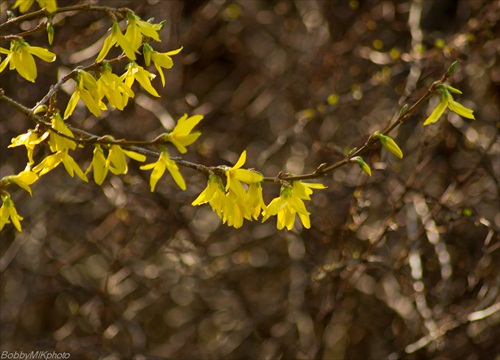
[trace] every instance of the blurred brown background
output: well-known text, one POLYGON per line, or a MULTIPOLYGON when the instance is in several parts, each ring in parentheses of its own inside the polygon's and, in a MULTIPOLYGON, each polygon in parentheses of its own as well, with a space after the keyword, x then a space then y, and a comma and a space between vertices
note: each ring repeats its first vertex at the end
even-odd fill
MULTIPOLYGON (((456 100, 475 110, 476 122, 447 111, 436 125, 423 128, 422 122, 438 102, 435 98, 392 135, 406 154, 401 161, 376 147, 364 157, 374 171, 370 179, 356 166, 342 167, 321 181, 328 189, 317 192, 310 203, 312 229, 277 232, 274 217, 265 223, 246 222, 241 229, 226 228, 207 205, 194 208, 190 204, 206 184, 205 176, 182 168, 189 189, 182 193, 166 175, 153 194, 149 192, 149 172, 140 171, 133 161, 126 176, 108 176, 102 187, 70 178, 61 166, 36 183, 32 199, 24 191, 11 192, 18 210, 25 218, 21 234, 8 225, 1 234, 0 350, 51 350, 68 352, 76 359, 499 359, 500 318, 499 281, 499 126, 498 2, 482 0, 366 1, 219 0, 117 1, 91 2, 132 9, 144 19, 168 20, 156 50, 166 51, 185 46, 166 75, 167 85, 162 89, 159 77, 153 83, 163 96, 159 101, 139 90, 124 112, 112 111, 95 120, 84 107, 79 107, 69 123, 93 133, 131 139, 154 139, 184 113, 206 115, 199 127, 203 135, 183 158, 207 165, 232 164, 245 148, 248 152, 247 165, 271 177, 282 171, 301 173, 313 171, 319 164, 339 161, 348 150, 362 145, 370 133, 385 126, 406 102, 411 105, 457 58, 460 62, 450 84, 464 92, 456 100), (331 106, 325 99, 335 93, 339 102, 331 106)), ((59 57, 53 65, 37 61, 39 77, 34 85, 6 69, 0 77, 5 93, 31 108, 70 68, 91 63, 111 22, 99 12, 56 17, 54 51, 59 57)), ((1 177, 21 171, 27 159, 24 148, 7 149, 11 138, 35 126, 27 119, 1 103, 1 177)), ((92 148, 74 152, 83 170, 90 164, 92 148)), ((279 193, 277 185, 264 184, 266 204, 279 193)), ((32 45, 47 46, 45 33, 25 39, 32 45)), ((63 112, 70 95, 60 91, 57 104, 63 112)), ((40 160, 46 150, 40 148, 35 156, 40 160)), ((6 4, 2 4, 2 23, 5 19, 6 4)), ((59 6, 78 3, 59 1, 59 6)))

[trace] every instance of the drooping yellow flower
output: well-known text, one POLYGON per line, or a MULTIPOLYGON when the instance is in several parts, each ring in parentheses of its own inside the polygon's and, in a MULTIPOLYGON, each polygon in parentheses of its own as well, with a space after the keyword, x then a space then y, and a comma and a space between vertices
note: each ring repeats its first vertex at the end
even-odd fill
POLYGON ((183 48, 183 47, 178 48, 178 49, 163 53, 153 50, 149 44, 145 44, 143 51, 146 65, 149 66, 151 60, 152 60, 157 70, 160 75, 163 87, 165 84, 165 79, 162 68, 168 69, 172 68, 173 64, 173 60, 172 60, 171 56, 178 54, 183 48))
POLYGON ((326 188, 321 184, 306 183, 299 181, 293 181, 292 185, 283 185, 281 188, 279 197, 272 200, 271 202, 263 212, 263 223, 271 216, 277 215, 277 228, 280 230, 286 227, 289 231, 293 228, 295 221, 295 215, 298 214, 302 223, 305 228, 310 228, 310 222, 309 213, 306 208, 303 200, 310 200, 310 196, 313 188, 320 189, 326 188))
POLYGON ((110 50, 113 45, 120 46, 123 51, 127 57, 131 60, 136 60, 135 52, 137 51, 137 46, 135 49, 133 44, 131 43, 130 38, 125 37, 122 32, 117 22, 113 22, 111 30, 111 34, 105 39, 103 46, 96 59, 96 63, 102 61, 106 56, 110 50))
POLYGON ((243 151, 235 165, 233 167, 229 168, 226 167, 225 172, 227 179, 226 187, 226 191, 233 190, 239 198, 245 199, 246 193, 241 183, 241 182, 249 184, 260 182, 263 180, 263 176, 260 173, 245 169, 240 169, 246 161, 246 151, 247 150, 243 151))
MULTIPOLYGON (((25 13, 30 9, 34 2, 34 0, 16 0, 15 4, 13 5, 13 9, 19 7, 19 11, 22 13, 25 13)), ((45 8, 48 12, 55 12, 57 9, 57 1, 55 0, 37 0, 41 8, 45 8)))
POLYGON ((106 162, 106 166, 114 175, 126 174, 128 170, 126 159, 126 155, 127 156, 137 161, 142 162, 146 161, 146 156, 142 154, 132 151, 123 149, 117 145, 110 145, 108 156, 106 162))
POLYGON ((136 15, 132 13, 127 13, 128 22, 125 37, 132 45, 133 49, 138 49, 142 43, 143 39, 143 36, 154 39, 156 41, 161 42, 158 33, 162 28, 162 24, 153 24, 142 20, 136 15))
POLYGON ((29 131, 16 137, 11 140, 11 145, 7 146, 10 148, 20 146, 25 146, 27 150, 28 162, 30 165, 34 163, 33 154, 35 146, 36 146, 45 140, 49 136, 49 132, 45 132, 40 138, 38 134, 35 130, 29 130, 29 131))
POLYGON ((94 180, 96 184, 101 185, 106 177, 109 170, 109 165, 106 160, 106 158, 102 149, 100 145, 95 145, 93 153, 93 158, 91 163, 85 172, 86 175, 93 167, 93 174, 94 180))
POLYGON ((89 180, 87 178, 73 158, 68 154, 68 150, 62 150, 43 159, 41 163, 34 167, 33 170, 35 172, 40 176, 42 176, 56 168, 62 162, 66 170, 71 177, 74 177, 74 173, 81 179, 86 182, 89 180))
POLYGON ((448 85, 442 85, 438 87, 441 92, 441 101, 436 107, 425 121, 423 125, 427 125, 436 122, 441 116, 446 108, 448 108, 452 111, 466 118, 470 119, 475 120, 472 110, 462 105, 454 100, 450 92, 461 94, 463 93, 461 91, 448 85))
MULTIPOLYGON (((155 75, 149 72, 142 67, 138 65, 134 62, 132 62, 127 65, 127 71, 119 78, 124 82, 127 87, 131 88, 135 80, 137 80, 143 88, 153 96, 160 97, 160 96, 151 84, 151 80, 155 78, 155 75)), ((128 95, 124 94, 127 100, 128 102, 128 95)))
POLYGON ((12 222, 16 229, 21 233, 22 229, 20 222, 24 219, 17 213, 14 203, 11 199, 8 193, 4 192, 1 197, 2 199, 2 206, 0 209, 0 230, 4 229, 5 224, 12 222))
POLYGON ((213 173, 210 173, 207 183, 207 186, 192 203, 193 206, 198 206, 207 203, 209 203, 212 208, 214 212, 216 212, 219 218, 223 219, 224 215, 223 215, 226 211, 227 203, 228 199, 226 198, 225 193, 224 186, 220 177, 213 173))
POLYGON ((29 164, 25 170, 16 175, 8 176, 2 179, 1 183, 7 182, 11 182, 17 185, 28 192, 32 196, 32 191, 30 187, 32 184, 38 180, 38 176, 35 172, 31 171, 29 164))
POLYGON ((0 48, 0 53, 7 54, 7 56, 0 64, 0 74, 5 69, 8 63, 10 71, 15 69, 23 78, 29 81, 34 82, 37 76, 37 70, 35 61, 33 55, 38 57, 47 62, 53 62, 57 58, 55 54, 43 48, 35 46, 31 46, 25 41, 16 39, 11 41, 10 50, 0 48))
POLYGON ((229 190, 226 194, 225 208, 223 210, 223 218, 222 216, 223 223, 227 223, 228 226, 232 226, 236 228, 242 227, 245 218, 251 220, 251 216, 248 201, 248 197, 245 192, 244 198, 236 194, 233 190, 229 190))
POLYGON ((177 185, 183 190, 186 190, 186 185, 184 180, 175 161, 171 159, 167 151, 162 151, 159 158, 157 162, 141 166, 140 169, 143 170, 149 170, 153 169, 150 179, 151 192, 153 192, 159 179, 164 175, 165 169, 169 171, 177 185))
POLYGON ((106 110, 107 106, 104 104, 99 96, 97 81, 91 74, 80 69, 75 80, 77 84, 73 93, 67 105, 64 115, 64 119, 67 119, 73 113, 80 98, 82 99, 87 107, 95 117, 100 115, 102 110, 106 110))
POLYGON ((259 216, 266 208, 263 198, 262 191, 262 187, 260 182, 250 183, 247 195, 248 193, 248 206, 250 209, 250 215, 256 220, 259 216))
POLYGON ((134 93, 130 87, 125 84, 122 79, 112 72, 112 68, 108 63, 102 66, 102 71, 98 80, 97 81, 97 85, 99 97, 101 100, 105 96, 111 106, 120 110, 123 110, 127 103, 129 98, 134 98, 134 93))
MULTIPOLYGON (((52 131, 49 131, 50 135, 49 143, 51 151, 54 152, 69 149, 73 150, 76 149, 76 142, 69 139, 65 137, 59 135, 52 131)), ((74 138, 72 131, 67 127, 63 120, 58 112, 55 112, 52 116, 51 124, 53 129, 56 130, 60 133, 72 138, 74 138)))
POLYGON ((176 125, 172 131, 168 134, 167 134, 165 139, 170 142, 176 147, 179 152, 183 153, 187 152, 186 146, 188 146, 195 142, 201 134, 200 132, 191 133, 194 127, 203 119, 203 115, 195 115, 188 118, 186 113, 184 116, 179 119, 176 125))

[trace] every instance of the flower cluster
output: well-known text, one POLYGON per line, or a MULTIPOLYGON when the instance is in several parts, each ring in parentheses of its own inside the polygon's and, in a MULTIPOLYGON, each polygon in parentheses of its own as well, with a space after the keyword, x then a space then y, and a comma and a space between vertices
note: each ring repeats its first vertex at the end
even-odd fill
MULTIPOLYGON (((32 194, 31 186, 41 177, 62 164, 71 177, 77 176, 84 181, 88 181, 87 174, 92 170, 95 183, 101 186, 109 172, 118 175, 127 173, 129 158, 144 163, 149 152, 131 146, 134 142, 118 141, 109 136, 77 139, 65 120, 71 117, 81 99, 90 112, 97 117, 110 107, 114 109, 123 110, 135 95, 132 89, 136 81, 146 92, 155 97, 161 97, 151 82, 157 77, 148 70, 152 62, 160 77, 163 88, 165 84, 164 69, 170 69, 173 65, 172 57, 181 51, 182 47, 163 53, 156 51, 151 44, 160 41, 159 31, 164 27, 164 22, 158 23, 143 20, 128 9, 122 8, 117 14, 126 14, 126 27, 118 21, 116 14, 110 13, 112 25, 96 58, 92 65, 75 69, 48 93, 54 95, 62 83, 70 78, 76 83, 62 118, 51 97, 50 107, 44 104, 49 96, 33 112, 47 111, 43 121, 39 119, 36 130, 30 130, 12 139, 10 147, 24 146, 27 152, 28 162, 26 168, 16 175, 6 176, 0 180, 0 191, 2 202, 0 210, 0 231, 7 223, 12 223, 17 230, 21 231, 20 217, 10 196, 3 188, 14 184, 32 194), (84 173, 70 153, 90 140, 94 144, 93 157, 84 173), (35 147, 46 142, 51 153, 35 165, 35 147), (127 60, 124 74, 114 74, 111 64, 122 60, 127 60), (123 54, 109 61, 105 59, 113 47, 119 47, 123 54), (141 53, 146 67, 139 65, 141 53)), ((245 220, 256 220, 261 216, 263 222, 273 216, 277 216, 277 228, 292 230, 298 217, 304 228, 311 228, 310 214, 305 205, 305 201, 310 200, 314 189, 326 189, 324 185, 294 180, 302 177, 279 177, 272 180, 281 184, 280 194, 266 205, 263 198, 261 182, 270 180, 255 170, 242 168, 246 161, 246 151, 243 151, 234 166, 203 167, 203 171, 208 173, 207 186, 191 204, 196 206, 208 203, 223 222, 239 229, 245 220)), ((162 134, 147 144, 160 150, 156 161, 141 166, 140 170, 151 170, 149 185, 152 193, 167 170, 181 190, 186 190, 186 184, 178 165, 193 167, 199 166, 171 156, 166 146, 170 142, 182 155, 202 134, 193 129, 203 120, 203 115, 183 115, 171 132, 162 134)), ((9 36, 10 44, 9 49, 0 48, 0 74, 9 66, 9 70, 15 70, 24 79, 34 83, 38 73, 34 56, 51 63, 57 58, 55 54, 44 48, 30 45, 20 36, 9 36)), ((375 131, 360 151, 353 149, 343 161, 326 168, 326 163, 319 166, 313 174, 304 178, 318 177, 348 162, 357 164, 370 177, 373 172, 360 155, 377 140, 389 152, 399 158, 403 158, 403 152, 389 134, 395 126, 395 122, 382 132, 375 131)), ((475 119, 472 110, 456 102, 451 94, 462 94, 459 90, 441 82, 431 88, 441 93, 441 101, 425 121, 424 126, 436 122, 447 108, 466 118, 475 119)), ((56 0, 37 0, 47 18, 46 27, 50 45, 54 37, 53 18, 56 13, 68 10, 58 10, 56 0)), ((13 7, 24 13, 33 5, 34 0, 16 0, 13 7)), ((326 100, 329 105, 338 104, 338 96, 332 93, 326 100)), ((403 114, 409 111, 406 105, 401 111, 398 120, 403 121, 403 114)), ((448 77, 456 66, 456 62, 448 69, 448 77)), ((312 110, 308 110, 302 116, 310 117, 312 110)))
POLYGON ((287 184, 282 186, 280 192, 280 196, 272 200, 271 202, 263 212, 263 222, 271 216, 277 215, 277 228, 280 230, 286 227, 289 231, 293 228, 295 221, 295 215, 298 214, 302 223, 305 228, 310 228, 310 214, 305 207, 304 200, 311 200, 310 196, 313 192, 313 189, 323 189, 327 188, 323 184, 307 183, 300 181, 293 181, 291 185, 287 184))
POLYGON ((207 186, 191 204, 195 206, 208 203, 224 223, 239 229, 243 224, 244 219, 255 220, 262 215, 265 222, 269 217, 277 215, 277 228, 281 230, 285 227, 289 230, 293 228, 295 221, 295 215, 298 214, 304 228, 310 228, 309 212, 305 208, 304 200, 309 200, 313 189, 322 189, 326 187, 321 184, 305 183, 301 181, 294 181, 290 184, 283 185, 279 197, 274 199, 266 206, 263 199, 261 183, 263 179, 263 175, 255 171, 242 168, 246 160, 246 151, 244 151, 233 167, 220 167, 226 178, 226 185, 224 186, 222 177, 214 172, 210 173, 207 186))
POLYGON ((224 166, 219 169, 226 175, 226 186, 224 186, 222 178, 213 172, 209 176, 207 187, 192 203, 193 206, 209 203, 213 209, 224 223, 239 229, 243 224, 244 219, 250 220, 256 219, 265 205, 262 199, 262 191, 259 183, 263 180, 262 174, 251 170, 241 169, 246 161, 246 151, 243 151, 235 165, 231 167, 224 166), (248 186, 248 191, 243 185, 248 186))

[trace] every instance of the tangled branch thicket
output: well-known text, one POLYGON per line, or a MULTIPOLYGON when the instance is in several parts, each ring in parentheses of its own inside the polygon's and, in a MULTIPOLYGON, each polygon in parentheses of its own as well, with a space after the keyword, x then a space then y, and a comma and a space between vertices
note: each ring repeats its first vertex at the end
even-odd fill
MULTIPOLYGON (((92 134, 111 135, 116 139, 154 139, 183 114, 204 114, 200 137, 183 158, 190 163, 211 166, 234 164, 243 150, 247 150, 247 165, 267 174, 314 174, 320 164, 335 164, 366 143, 370 135, 394 122, 404 104, 412 105, 425 94, 457 58, 460 63, 448 82, 463 92, 458 101, 474 110, 475 122, 447 111, 434 126, 421 126, 440 100, 435 95, 390 134, 406 155, 400 160, 374 144, 362 156, 373 172, 370 178, 357 166, 340 166, 320 179, 328 188, 314 194, 309 205, 312 228, 278 231, 274 222, 247 222, 239 229, 225 227, 209 207, 190 206, 207 182, 205 174, 183 167, 187 190, 181 193, 171 178, 163 178, 150 193, 149 175, 131 161, 126 176, 108 176, 101 186, 69 178, 63 169, 52 170, 33 186, 34 196, 9 190, 19 212, 25 216, 21 234, 6 226, 1 235, 0 351, 46 350, 68 352, 77 359, 161 358, 248 359, 406 359, 437 358, 492 359, 500 353, 499 247, 500 149, 498 138, 498 1, 308 1, 220 0, 140 2, 115 0, 112 6, 130 8, 143 19, 167 20, 158 52, 183 47, 162 88, 159 76, 152 83, 161 95, 160 100, 139 92, 123 111, 111 111, 98 118, 78 106, 70 120, 71 126, 92 134)), ((2 91, 29 108, 46 95, 50 87, 77 65, 88 66, 96 57, 111 22, 102 12, 62 13, 54 20, 55 38, 50 50, 58 55, 57 63, 37 63, 39 73, 35 85, 20 79, 13 70, 1 72, 2 91)), ((7 148, 12 138, 34 126, 31 119, 17 109, 1 102, 1 177, 16 173, 26 161, 25 148, 7 148)), ((26 19, 19 30, 29 32, 30 45, 47 47, 46 35, 36 19, 26 19)), ((75 160, 85 169, 93 158, 91 147, 75 153, 75 160)), ((58 92, 56 106, 63 110, 72 93, 58 92)), ((267 205, 280 188, 269 183, 264 194, 267 205)), ((0 31, 5 31, 7 3, 1 3, 0 31)))

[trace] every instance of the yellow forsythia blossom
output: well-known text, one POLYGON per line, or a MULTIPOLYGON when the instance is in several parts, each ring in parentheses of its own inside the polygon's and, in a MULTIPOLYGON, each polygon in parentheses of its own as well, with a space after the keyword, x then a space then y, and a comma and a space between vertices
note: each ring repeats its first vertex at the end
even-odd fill
POLYGON ((167 169, 170 173, 177 184, 182 190, 186 190, 186 185, 184 180, 175 161, 171 159, 167 151, 162 151, 159 158, 157 162, 141 166, 140 169, 145 170, 149 170, 153 169, 150 179, 151 192, 153 192, 155 188, 157 183, 167 169))
POLYGON ((213 173, 210 173, 207 183, 207 186, 192 203, 193 206, 203 205, 201 204, 209 203, 212 208, 214 212, 216 212, 219 218, 223 219, 223 213, 225 213, 226 205, 228 200, 225 195, 224 185, 221 178, 213 173))
POLYGON ((102 102, 99 96, 98 87, 97 82, 93 75, 80 69, 75 80, 77 84, 73 93, 67 105, 64 115, 64 119, 66 119, 72 115, 80 98, 82 99, 87 107, 94 116, 99 116, 102 110, 106 110, 107 106, 102 102))
POLYGON ((126 174, 128 170, 126 159, 126 155, 127 156, 137 161, 142 162, 146 161, 146 156, 142 154, 132 151, 123 149, 117 145, 111 145, 109 151, 108 156, 106 162, 106 166, 114 175, 126 174))
POLYGON ((20 146, 25 146, 27 150, 28 164, 34 164, 33 154, 35 146, 36 146, 45 140, 49 136, 49 132, 45 132, 42 136, 39 137, 38 133, 33 130, 30 130, 26 133, 22 134, 11 140, 11 145, 7 146, 10 148, 20 146))
MULTIPOLYGON (((19 11, 22 13, 26 13, 34 3, 34 0, 16 0, 15 4, 13 5, 13 9, 19 7, 19 11)), ((57 9, 57 1, 55 0, 37 0, 41 8, 45 8, 48 12, 55 12, 57 9)))
POLYGON ((261 182, 263 178, 262 174, 256 172, 241 168, 246 161, 246 151, 243 151, 235 165, 232 167, 225 167, 225 172, 227 180, 225 189, 227 194, 227 203, 226 210, 223 217, 223 222, 227 221, 228 225, 237 228, 242 226, 244 218, 251 220, 256 211, 257 207, 262 208, 263 201, 261 197, 262 193, 254 189, 251 193, 246 191, 242 184, 242 182, 248 185, 261 182), (251 207, 253 204, 255 208, 251 207))
POLYGON ((454 100, 450 92, 461 94, 463 93, 461 91, 448 85, 442 85, 438 88, 441 92, 441 101, 432 112, 429 117, 425 120, 424 125, 427 125, 436 122, 440 118, 444 111, 447 107, 452 111, 466 118, 470 119, 475 120, 472 110, 462 105, 454 100))
POLYGON ((2 205, 0 209, 0 230, 4 229, 5 224, 12 222, 18 231, 21 232, 22 228, 20 223, 23 219, 17 212, 13 202, 10 197, 9 193, 4 193, 1 197, 2 201, 2 205))
POLYGON ((165 79, 162 68, 169 69, 173 67, 173 61, 171 56, 179 53, 183 48, 183 47, 178 48, 178 49, 163 53, 156 51, 148 44, 144 44, 144 48, 143 52, 146 66, 150 65, 151 60, 153 60, 154 65, 160 75, 163 87, 165 84, 165 79))
POLYGON ((153 39, 158 42, 162 42, 157 32, 161 30, 162 26, 161 24, 153 24, 142 20, 136 15, 132 13, 127 13, 128 20, 126 32, 124 36, 131 44, 133 49, 137 50, 140 46, 142 44, 143 36, 153 39))
POLYGON ((102 61, 106 56, 110 50, 113 45, 120 46, 123 51, 127 57, 131 60, 135 60, 136 58, 135 52, 138 49, 134 47, 130 38, 126 38, 123 34, 117 22, 113 22, 111 33, 105 40, 103 46, 96 59, 96 63, 102 61))
POLYGON ((263 177, 262 174, 252 171, 245 169, 240 169, 246 161, 246 151, 243 151, 238 160, 234 166, 230 168, 226 167, 225 172, 227 179, 226 187, 226 191, 232 190, 241 200, 246 200, 247 194, 241 183, 242 182, 248 184, 256 183, 262 181, 263 177))
MULTIPOLYGON (((127 87, 131 88, 135 80, 137 80, 143 88, 153 96, 160 97, 160 96, 151 84, 151 80, 155 78, 155 75, 149 72, 142 67, 138 65, 134 62, 132 62, 127 65, 127 70, 120 78, 124 83, 127 87)), ((127 103, 129 95, 124 94, 127 103)))
MULTIPOLYGON (((50 135, 49 143, 51 151, 54 152, 69 149, 73 150, 76 149, 76 142, 57 134, 52 131, 48 131, 50 135)), ((71 138, 74 138, 73 134, 69 128, 66 125, 58 112, 55 112, 52 116, 51 124, 53 129, 58 131, 58 132, 67 136, 71 138)))
POLYGON ((56 58, 55 54, 43 48, 35 46, 31 46, 26 42, 22 40, 12 40, 9 50, 0 48, 0 53, 8 55, 0 64, 0 74, 5 69, 8 63, 10 71, 15 69, 23 78, 29 81, 34 82, 37 76, 37 70, 35 61, 33 55, 38 57, 47 62, 53 62, 56 58))
POLYGON ((28 165, 25 170, 16 175, 7 176, 2 179, 0 183, 13 183, 25 190, 32 196, 32 191, 30 187, 32 184, 38 180, 38 175, 30 169, 30 165, 28 165))
POLYGON ((40 173, 37 175, 42 176, 54 169, 62 162, 66 170, 71 177, 74 177, 74 173, 75 174, 84 181, 87 182, 87 178, 73 158, 68 154, 68 150, 61 150, 56 153, 46 157, 42 162, 33 168, 33 172, 40 173))
POLYGON ((94 148, 92 161, 85 173, 86 175, 93 167, 93 172, 94 180, 96 184, 101 185, 106 177, 109 170, 109 163, 108 165, 102 149, 98 144, 94 148))
POLYGON ((191 205, 200 205, 208 202, 223 222, 236 228, 242 227, 244 219, 250 220, 257 219, 260 213, 265 206, 262 196, 262 190, 260 184, 264 177, 261 174, 253 171, 241 168, 244 164, 246 160, 246 151, 244 151, 236 163, 233 167, 223 166, 221 168, 224 172, 227 179, 225 188, 220 177, 212 173, 210 174, 207 187, 191 205), (241 182, 249 186, 247 192, 241 182))
POLYGON ((108 63, 102 66, 102 71, 98 80, 97 81, 97 85, 99 97, 101 100, 105 96, 111 106, 120 110, 123 110, 127 103, 129 98, 134 98, 134 93, 130 87, 125 84, 122 79, 112 72, 112 68, 108 63))
POLYGON ((250 215, 256 220, 262 212, 267 208, 264 202, 262 192, 262 187, 260 182, 258 182, 249 184, 248 195, 248 205, 250 209, 250 215))
POLYGON ((187 114, 186 114, 180 118, 177 123, 173 130, 168 134, 167 134, 165 139, 170 142, 176 147, 179 152, 183 153, 187 152, 186 146, 188 146, 195 142, 201 134, 200 132, 191 133, 194 127, 203 119, 203 115, 195 115, 188 118, 187 114))
POLYGON ((286 185, 282 186, 279 197, 272 200, 271 202, 263 212, 263 221, 265 221, 271 216, 277 215, 277 228, 280 230, 286 227, 289 231, 293 228, 295 221, 295 215, 298 214, 302 223, 305 228, 310 228, 310 222, 309 213, 306 208, 303 200, 310 200, 310 196, 313 188, 318 189, 324 189, 325 185, 319 184, 306 183, 299 181, 293 181, 292 186, 286 185))

